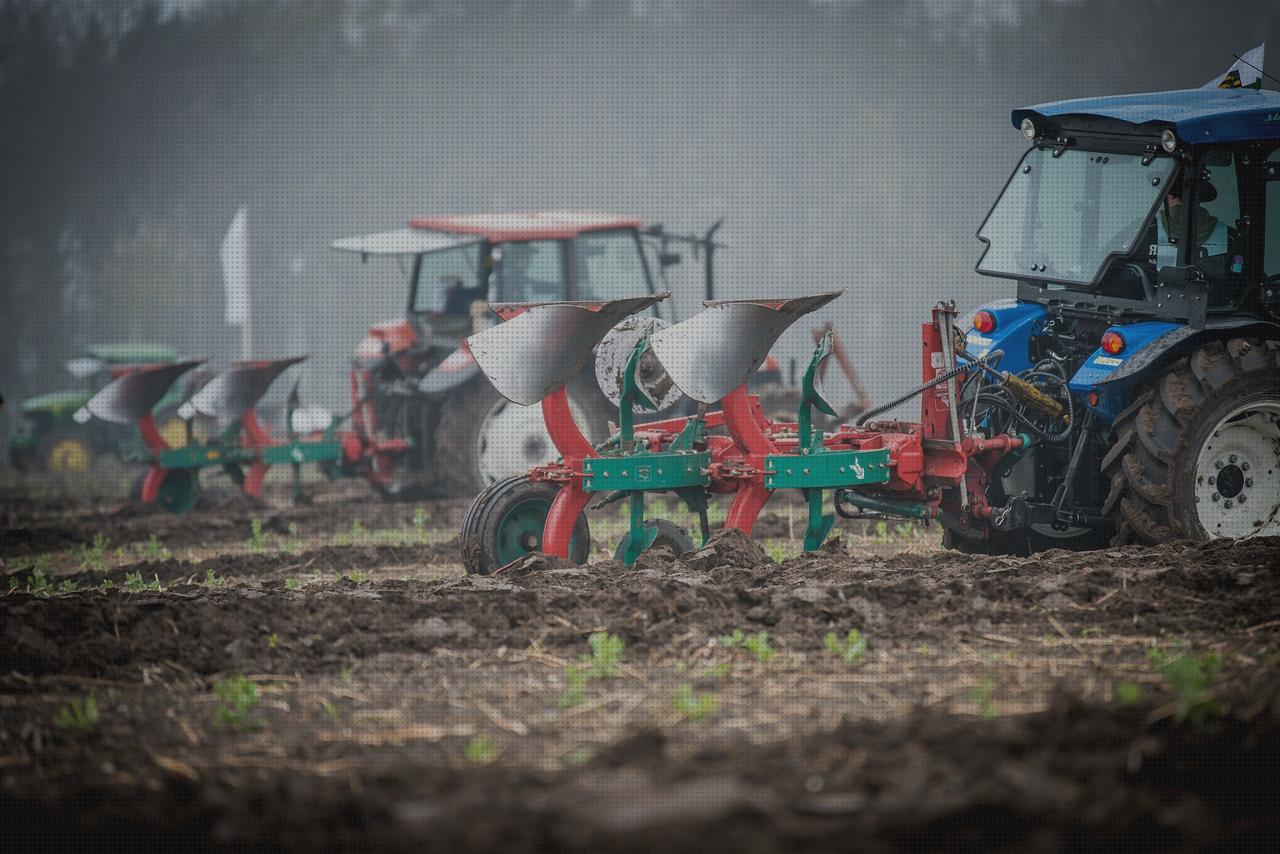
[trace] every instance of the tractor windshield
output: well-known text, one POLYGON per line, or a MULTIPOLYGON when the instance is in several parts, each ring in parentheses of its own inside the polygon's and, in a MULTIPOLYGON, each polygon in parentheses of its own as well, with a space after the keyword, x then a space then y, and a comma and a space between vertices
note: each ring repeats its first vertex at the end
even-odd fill
POLYGON ((1175 164, 1172 158, 1098 152, 1076 149, 1058 150, 1037 146, 1026 153, 977 235, 987 246, 976 271, 995 276, 1045 280, 1071 285, 1091 286, 1097 282, 1107 260, 1114 255, 1129 254, 1167 186, 1175 164))
POLYGON ((606 301, 647 295, 651 290, 649 280, 640 245, 634 232, 627 230, 589 233, 578 236, 573 245, 577 299, 606 301))

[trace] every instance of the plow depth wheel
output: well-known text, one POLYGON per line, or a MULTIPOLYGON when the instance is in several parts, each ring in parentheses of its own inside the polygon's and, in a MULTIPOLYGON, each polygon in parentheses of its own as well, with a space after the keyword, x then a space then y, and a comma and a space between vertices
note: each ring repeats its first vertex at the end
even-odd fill
MULTIPOLYGON (((541 550, 544 523, 559 488, 549 483, 530 481, 527 476, 517 476, 498 481, 479 494, 470 506, 463 523, 462 546, 464 568, 470 574, 488 574, 526 554, 541 550)), ((581 514, 575 526, 570 547, 570 558, 576 563, 586 562, 590 552, 590 537, 586 515, 581 514)))
POLYGON ((156 503, 170 513, 181 514, 191 511, 196 505, 200 490, 198 471, 194 469, 170 469, 166 472, 157 492, 156 503))
MULTIPOLYGON (((696 548, 695 543, 685 530, 669 520, 663 519, 653 519, 645 521, 645 529, 656 530, 656 537, 647 550, 662 548, 670 549, 676 556, 692 551, 696 548)), ((625 562, 625 558, 631 535, 629 530, 621 539, 614 553, 614 559, 625 562)))

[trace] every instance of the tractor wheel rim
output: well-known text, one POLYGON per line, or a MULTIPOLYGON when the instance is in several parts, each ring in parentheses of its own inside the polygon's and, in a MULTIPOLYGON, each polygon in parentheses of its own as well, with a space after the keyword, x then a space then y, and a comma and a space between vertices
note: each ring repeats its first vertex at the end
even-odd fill
POLYGON ((91 454, 84 442, 78 439, 62 439, 55 443, 50 453, 49 460, 49 466, 51 471, 56 474, 75 474, 87 472, 90 464, 91 454))
MULTIPOLYGON (((482 485, 488 485, 507 477, 526 473, 532 467, 553 461, 558 455, 545 426, 540 405, 524 406, 503 400, 493 407, 483 420, 477 438, 477 459, 482 485)), ((582 428, 584 419, 579 409, 570 402, 570 407, 576 423, 582 428)))
POLYGON ((508 510, 498 525, 496 533, 496 554, 498 565, 502 566, 540 548, 546 518, 552 505, 548 499, 527 499, 508 510))
POLYGON ((1221 419, 1204 443, 1198 456, 1195 473, 1195 508, 1201 526, 1210 538, 1238 538, 1263 533, 1280 533, 1280 413, 1280 400, 1266 400, 1240 406, 1221 419))

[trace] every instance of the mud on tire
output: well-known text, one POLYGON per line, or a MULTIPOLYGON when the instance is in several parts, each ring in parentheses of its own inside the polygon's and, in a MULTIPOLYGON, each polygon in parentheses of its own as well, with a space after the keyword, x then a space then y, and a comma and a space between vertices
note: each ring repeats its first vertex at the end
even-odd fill
POLYGON ((1172 538, 1208 539, 1216 535, 1203 526, 1196 503, 1197 466, 1201 452, 1222 420, 1238 407, 1254 402, 1280 403, 1280 342, 1238 339, 1208 343, 1153 382, 1114 422, 1115 441, 1101 463, 1103 470, 1112 483, 1102 513, 1117 516, 1117 542, 1155 543, 1172 538))

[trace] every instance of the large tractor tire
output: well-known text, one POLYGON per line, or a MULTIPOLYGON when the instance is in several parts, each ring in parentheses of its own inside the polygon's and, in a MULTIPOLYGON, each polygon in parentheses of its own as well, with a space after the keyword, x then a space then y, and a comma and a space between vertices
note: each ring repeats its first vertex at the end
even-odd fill
MULTIPOLYGON (((468 573, 487 575, 526 554, 540 550, 545 520, 559 489, 551 483, 530 481, 527 476, 515 476, 498 481, 482 491, 472 502, 464 518, 461 537, 463 565, 468 573)), ((587 517, 582 513, 575 526, 570 546, 570 558, 576 563, 583 563, 589 558, 591 543, 587 517)))
MULTIPOLYGON (((435 468, 441 491, 447 495, 467 496, 476 494, 488 486, 506 478, 526 473, 531 467, 555 461, 558 454, 546 430, 540 405, 522 406, 503 399, 486 379, 479 377, 445 400, 435 439, 437 451, 435 468)), ((609 409, 606 400, 596 387, 594 378, 581 373, 570 385, 570 403, 576 422, 589 442, 596 444, 608 438, 609 409)))
POLYGON ((36 451, 36 460, 38 469, 58 477, 85 477, 92 470, 95 453, 89 438, 80 431, 63 428, 59 428, 52 431, 41 439, 36 451))
POLYGON ((1175 538, 1202 540, 1277 531, 1277 509, 1280 505, 1280 342, 1240 339, 1206 344, 1162 375, 1115 421, 1115 442, 1101 464, 1112 483, 1103 511, 1118 516, 1117 542, 1155 543, 1175 538))

